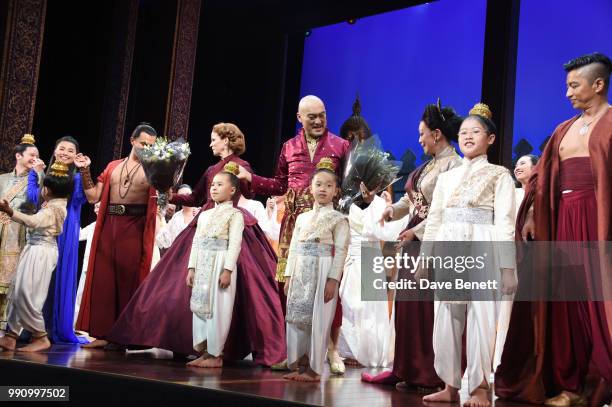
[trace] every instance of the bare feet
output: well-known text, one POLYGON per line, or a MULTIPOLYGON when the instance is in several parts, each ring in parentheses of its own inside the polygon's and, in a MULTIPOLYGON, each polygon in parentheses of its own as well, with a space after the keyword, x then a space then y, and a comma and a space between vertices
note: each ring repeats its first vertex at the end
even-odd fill
POLYGON ((81 346, 83 348, 102 348, 108 345, 109 343, 108 341, 101 339, 96 339, 92 342, 81 346))
POLYGON ((6 335, 0 338, 0 351, 5 351, 3 350, 11 351, 15 350, 16 346, 16 339, 10 336, 6 335))
POLYGON ((190 362, 186 366, 195 367, 212 368, 223 367, 223 358, 219 357, 215 357, 207 354, 205 354, 194 360, 190 362))
POLYGON ((486 407, 490 406, 490 401, 489 403, 488 397, 487 390, 483 388, 476 388, 472 393, 470 398, 462 405, 465 407, 486 407))
POLYGON ((320 380, 320 375, 316 374, 312 369, 308 368, 306 371, 296 376, 293 380, 300 382, 319 382, 320 380))
POLYGON ((444 390, 428 395, 424 396, 423 399, 424 402, 456 402, 460 401, 458 389, 450 386, 446 385, 444 390))
POLYGON ((21 348, 18 348, 17 351, 24 352, 39 352, 50 348, 51 344, 47 336, 39 338, 33 338, 31 343, 21 348))
POLYGON ((210 355, 206 354, 206 353, 196 359, 187 363, 186 365, 192 367, 203 367, 201 366, 204 361, 210 357, 210 355))
POLYGON ((284 375, 283 374, 283 378, 287 380, 295 380, 295 376, 296 378, 300 373, 299 369, 292 372, 284 375))

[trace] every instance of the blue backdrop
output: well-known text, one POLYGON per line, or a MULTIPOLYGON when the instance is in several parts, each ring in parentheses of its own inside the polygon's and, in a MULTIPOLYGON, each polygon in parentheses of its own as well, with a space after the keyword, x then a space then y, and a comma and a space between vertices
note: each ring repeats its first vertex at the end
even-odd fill
POLYGON ((353 25, 343 23, 315 29, 306 39, 301 87, 301 95, 314 94, 320 96, 326 104, 330 129, 337 133, 343 121, 351 115, 352 104, 358 92, 361 99, 363 115, 374 132, 381 137, 385 149, 390 151, 399 160, 407 150, 413 151, 420 164, 423 150, 418 143, 418 125, 425 105, 441 98, 443 105, 451 105, 461 114, 465 114, 480 98, 481 90, 486 0, 443 0, 431 3, 360 19, 353 25))
POLYGON ((566 75, 562 65, 572 58, 598 50, 612 58, 612 0, 590 0, 586 1, 568 0, 524 0, 521 2, 515 102, 514 133, 514 158, 534 147, 533 153, 540 155, 540 146, 553 131, 558 124, 576 114, 566 97, 566 75))
MULTIPOLYGON (((441 0, 435 2, 358 20, 354 25, 343 23, 315 29, 306 39, 301 87, 301 95, 316 94, 326 102, 330 129, 335 132, 351 113, 351 107, 356 94, 361 96, 363 114, 375 133, 379 134, 386 149, 399 159, 404 155, 410 162, 412 150, 418 164, 422 159, 422 150, 418 143, 417 127, 424 106, 440 97, 444 105, 451 105, 461 114, 465 114, 480 97, 481 91, 486 0, 441 0)), ((597 50, 612 57, 612 0, 523 0, 521 4, 514 124, 514 156, 527 152, 540 153, 540 146, 559 123, 575 114, 565 95, 565 74, 561 65, 571 58, 597 50)))

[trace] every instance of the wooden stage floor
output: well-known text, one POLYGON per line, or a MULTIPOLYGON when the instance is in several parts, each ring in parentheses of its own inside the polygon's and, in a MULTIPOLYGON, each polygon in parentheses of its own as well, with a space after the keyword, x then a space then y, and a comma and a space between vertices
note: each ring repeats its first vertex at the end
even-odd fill
MULTIPOLYGON (((81 349, 77 346, 55 345, 49 351, 38 354, 31 354, 20 352, 0 352, 0 385, 70 385, 71 405, 84 405, 88 398, 97 401, 143 400, 147 399, 173 401, 183 395, 189 395, 185 400, 198 401, 198 405, 269 405, 298 405, 366 407, 389 406, 422 406, 421 395, 395 391, 394 387, 368 384, 360 381, 360 374, 365 369, 349 368, 344 376, 331 376, 327 370, 320 384, 299 383, 283 380, 283 373, 255 366, 250 361, 228 364, 221 369, 202 369, 185 367, 185 361, 172 359, 171 353, 155 349, 143 351, 118 352, 81 349), (211 403, 202 403, 206 400, 215 400, 211 403)), ((499 407, 521 406, 519 404, 498 400, 493 404, 499 407)), ((450 405, 436 403, 437 406, 450 405)), ((467 396, 463 392, 462 400, 467 396)))

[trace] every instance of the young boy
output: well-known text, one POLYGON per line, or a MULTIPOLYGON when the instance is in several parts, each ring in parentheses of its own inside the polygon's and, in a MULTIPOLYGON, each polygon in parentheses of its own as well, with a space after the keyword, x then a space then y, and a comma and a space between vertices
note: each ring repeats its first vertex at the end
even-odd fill
POLYGON ((0 348, 8 350, 15 350, 17 340, 24 329, 32 333, 32 339, 30 344, 17 350, 27 352, 36 352, 48 349, 51 345, 46 332, 42 309, 47 297, 51 277, 56 266, 58 257, 58 251, 56 237, 61 233, 66 214, 67 198, 73 189, 73 183, 68 174, 68 166, 56 160, 43 180, 42 198, 45 202, 41 210, 33 215, 27 215, 11 208, 6 200, 0 200, 0 210, 10 216, 13 221, 24 224, 28 229, 27 243, 21 255, 18 263, 12 300, 8 315, 8 326, 4 337, 0 338, 0 348))

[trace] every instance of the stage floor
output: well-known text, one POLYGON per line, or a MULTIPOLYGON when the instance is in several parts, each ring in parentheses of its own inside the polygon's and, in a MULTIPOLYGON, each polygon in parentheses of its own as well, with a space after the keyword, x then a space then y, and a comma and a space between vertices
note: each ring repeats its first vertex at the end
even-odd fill
MULTIPOLYGON (((156 349, 142 351, 118 352, 82 349, 77 346, 54 345, 49 351, 37 354, 18 352, 0 352, 0 370, 10 373, 10 366, 18 366, 22 369, 30 369, 38 384, 44 383, 44 378, 39 377, 42 367, 56 367, 54 372, 66 372, 67 368, 73 374, 95 373, 99 376, 88 377, 89 384, 97 378, 113 376, 114 379, 136 379, 154 384, 171 384, 181 386, 185 390, 199 389, 226 395, 233 394, 253 398, 254 404, 279 403, 324 406, 365 406, 369 407, 386 406, 412 406, 423 405, 421 399, 422 395, 395 391, 394 387, 368 384, 360 381, 360 374, 365 369, 347 368, 345 376, 330 376, 327 370, 321 383, 314 384, 289 381, 283 379, 283 372, 276 372, 256 366, 247 361, 229 364, 220 369, 187 368, 183 360, 174 360, 170 352, 156 349)), ((520 404, 497 400, 494 404, 499 407, 521 406, 520 404)), ((78 390, 77 386, 82 385, 67 379, 66 385, 71 385, 71 394, 78 390)), ((3 379, 3 384, 30 385, 34 382, 17 383, 3 379)), ((206 396, 203 392, 200 401, 206 400, 206 396)), ((468 395, 462 392, 462 402, 468 395)), ((181 391, 175 385, 172 391, 181 391)))

